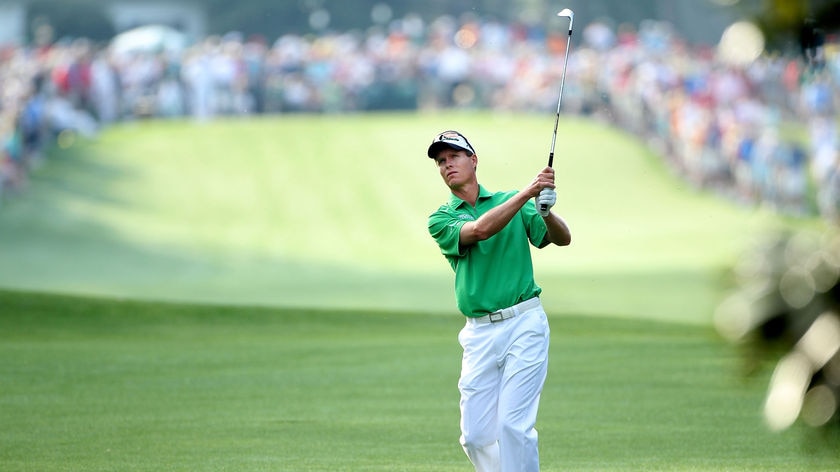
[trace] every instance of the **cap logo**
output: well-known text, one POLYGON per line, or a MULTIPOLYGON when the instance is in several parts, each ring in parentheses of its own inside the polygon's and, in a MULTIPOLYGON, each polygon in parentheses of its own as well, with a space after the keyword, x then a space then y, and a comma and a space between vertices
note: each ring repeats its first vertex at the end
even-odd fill
POLYGON ((475 154, 475 152, 468 140, 463 135, 458 132, 453 130, 449 130, 438 135, 434 140, 427 153, 429 157, 434 157, 433 150, 436 143, 443 143, 456 148, 468 151, 470 155, 475 154))

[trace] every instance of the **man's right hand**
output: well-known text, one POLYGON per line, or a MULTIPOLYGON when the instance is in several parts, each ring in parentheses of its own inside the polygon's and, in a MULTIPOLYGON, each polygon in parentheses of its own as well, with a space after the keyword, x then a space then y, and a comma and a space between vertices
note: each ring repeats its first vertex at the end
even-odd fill
POLYGON ((525 191, 532 197, 536 197, 545 189, 555 189, 555 172, 553 168, 549 167, 545 167, 534 179, 525 191))

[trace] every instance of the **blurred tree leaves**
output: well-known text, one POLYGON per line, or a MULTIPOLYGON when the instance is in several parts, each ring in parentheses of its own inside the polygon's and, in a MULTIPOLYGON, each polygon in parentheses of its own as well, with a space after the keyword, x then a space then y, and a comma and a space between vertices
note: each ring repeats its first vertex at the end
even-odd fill
POLYGON ((27 20, 28 39, 32 40, 37 29, 48 23, 54 32, 53 36, 56 40, 65 37, 83 37, 98 41, 107 41, 116 33, 102 6, 102 2, 94 0, 67 0, 63 1, 49 0, 35 0, 28 3, 27 20))
MULTIPOLYGON (((392 18, 401 18, 413 11, 427 20, 446 14, 455 15, 472 14, 510 21, 519 18, 525 11, 536 12, 536 18, 551 17, 548 13, 563 6, 578 7, 591 13, 616 14, 629 10, 654 17, 657 11, 671 10, 670 0, 634 0, 631 5, 625 0, 588 0, 584 3, 573 0, 558 3, 545 0, 271 0, 171 0, 205 7, 207 14, 208 34, 223 34, 230 31, 239 31, 247 35, 259 34, 273 39, 285 33, 307 34, 315 31, 310 23, 310 16, 317 11, 327 12, 329 20, 325 27, 332 30, 366 29, 376 24, 370 16, 374 6, 384 4, 390 9, 392 18)), ((812 18, 816 27, 828 33, 837 30, 840 25, 840 0, 693 0, 726 5, 755 20, 763 30, 772 49, 793 51, 797 47, 806 18, 812 18)), ((83 36, 96 40, 106 40, 115 33, 107 18, 104 6, 116 4, 122 0, 28 0, 30 31, 34 20, 48 20, 56 32, 56 37, 76 37, 83 36)))
POLYGON ((770 49, 786 52, 791 52, 804 47, 801 43, 803 35, 816 34, 825 34, 837 30, 840 25, 840 0, 750 0, 738 2, 740 7, 743 11, 750 11, 756 23, 764 33, 770 49))

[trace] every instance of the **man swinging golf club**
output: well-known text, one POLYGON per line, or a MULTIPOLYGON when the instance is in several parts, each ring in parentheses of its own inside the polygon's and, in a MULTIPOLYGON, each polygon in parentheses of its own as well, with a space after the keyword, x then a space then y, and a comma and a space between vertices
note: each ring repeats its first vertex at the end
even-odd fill
MULTIPOLYGON (((466 316, 466 323, 458 337, 463 353, 459 383, 461 420, 461 444, 477 472, 539 472, 538 438, 535 427, 540 397, 546 376, 550 333, 547 318, 539 297, 541 289, 534 281, 530 244, 542 249, 550 244, 565 246, 571 243, 571 233, 563 219, 551 211, 556 201, 555 174, 552 165, 557 126, 556 119, 548 166, 541 170, 533 181, 520 191, 491 192, 479 184, 477 177, 478 155, 466 137, 457 131, 446 131, 435 136, 426 154, 436 162, 440 174, 451 193, 449 200, 429 217, 427 228, 455 272, 455 292, 458 308, 466 316)), ((564 9, 559 15, 570 18, 569 35, 571 35, 572 12, 564 9)))
POLYGON ((427 153, 437 164, 441 176, 451 191, 450 199, 429 217, 428 228, 455 273, 455 291, 458 308, 466 316, 466 324, 459 334, 463 355, 459 382, 461 419, 461 444, 477 472, 539 471, 539 459, 535 426, 540 396, 546 375, 549 341, 549 325, 539 297, 542 289, 535 283, 529 244, 542 248, 552 243, 561 246, 570 245, 571 237, 567 224, 550 210, 556 201, 553 168, 545 167, 522 191, 490 192, 478 183, 476 171, 479 157, 465 136, 455 131, 447 131, 436 136, 427 153))

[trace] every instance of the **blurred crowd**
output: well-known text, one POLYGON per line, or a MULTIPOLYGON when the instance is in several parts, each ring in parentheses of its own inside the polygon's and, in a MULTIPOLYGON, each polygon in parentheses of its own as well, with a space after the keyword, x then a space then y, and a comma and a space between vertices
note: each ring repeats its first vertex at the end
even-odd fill
MULTIPOLYGON (((24 187, 28 171, 42 161, 46 147, 58 143, 67 132, 91 136, 108 123, 136 119, 189 117, 199 121, 221 116, 292 113, 341 113, 382 110, 488 109, 523 112, 553 112, 556 106, 566 43, 566 31, 472 19, 441 18, 427 25, 413 16, 364 32, 325 33, 317 36, 284 35, 272 42, 235 33, 209 37, 182 50, 151 48, 120 51, 82 39, 66 41, 39 40, 33 46, 0 48, 0 142, 0 194, 24 187)), ((806 63, 802 57, 764 56, 743 66, 724 62, 713 48, 687 45, 668 24, 648 21, 636 27, 587 24, 569 56, 562 112, 591 116, 644 137, 680 176, 699 188, 710 189, 749 205, 768 205, 781 212, 798 215, 816 212, 840 222, 840 173, 837 112, 840 95, 840 57, 828 54, 819 62, 806 63)))

